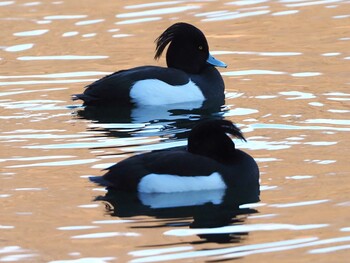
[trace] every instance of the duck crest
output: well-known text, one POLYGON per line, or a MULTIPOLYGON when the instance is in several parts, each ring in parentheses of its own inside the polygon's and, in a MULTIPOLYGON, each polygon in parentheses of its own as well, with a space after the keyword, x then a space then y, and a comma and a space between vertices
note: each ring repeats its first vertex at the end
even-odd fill
POLYGON ((156 52, 154 58, 155 60, 159 59, 167 45, 174 40, 174 38, 182 34, 185 36, 190 35, 192 30, 194 31, 198 31, 203 35, 204 39, 205 37, 201 31, 197 28, 192 25, 183 22, 179 22, 174 24, 169 27, 155 40, 156 46, 156 52))

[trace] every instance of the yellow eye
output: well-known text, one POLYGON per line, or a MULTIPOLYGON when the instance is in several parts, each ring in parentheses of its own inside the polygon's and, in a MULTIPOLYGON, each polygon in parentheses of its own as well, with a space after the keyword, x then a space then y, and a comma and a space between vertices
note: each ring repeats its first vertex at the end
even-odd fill
POLYGON ((199 45, 201 46, 198 46, 199 51, 200 50, 203 50, 203 46, 199 45))

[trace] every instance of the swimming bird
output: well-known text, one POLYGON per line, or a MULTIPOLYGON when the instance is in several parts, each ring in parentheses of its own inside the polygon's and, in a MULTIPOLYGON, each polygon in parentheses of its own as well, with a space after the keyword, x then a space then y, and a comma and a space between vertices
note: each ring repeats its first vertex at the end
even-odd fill
POLYGON ((153 66, 142 66, 116 72, 106 76, 86 86, 85 91, 81 94, 76 94, 72 96, 72 100, 83 100, 85 105, 115 105, 126 104, 149 105, 162 105, 180 103, 194 101, 204 101, 210 99, 224 99, 224 83, 222 78, 215 66, 220 67, 226 67, 226 64, 216 59, 210 55, 208 43, 204 34, 196 27, 187 23, 180 22, 172 25, 163 32, 156 40, 156 50, 154 58, 159 59, 167 45, 166 59, 167 67, 153 66))
POLYGON ((229 120, 211 120, 202 122, 197 125, 190 131, 188 139, 187 146, 176 147, 164 150, 157 150, 146 153, 133 156, 122 161, 106 169, 108 171, 101 177, 90 178, 93 181, 117 190, 132 192, 149 193, 168 193, 207 190, 227 189, 236 188, 241 192, 248 191, 254 191, 254 194, 259 195, 259 168, 253 157, 242 151, 236 148, 234 143, 227 134, 230 134, 244 141, 246 141, 240 129, 229 120))

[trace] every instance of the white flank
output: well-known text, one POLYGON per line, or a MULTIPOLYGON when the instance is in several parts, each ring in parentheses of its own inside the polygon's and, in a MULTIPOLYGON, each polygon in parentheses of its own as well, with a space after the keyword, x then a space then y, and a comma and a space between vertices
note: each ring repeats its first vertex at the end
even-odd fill
POLYGON ((185 102, 198 101, 204 101, 205 99, 204 95, 196 84, 191 81, 184 85, 173 86, 166 83, 162 81, 155 79, 150 79, 148 80, 142 80, 135 83, 130 92, 130 96, 134 102, 140 105, 159 105, 181 103, 185 102))
POLYGON ((208 190, 225 189, 226 185, 223 180, 220 174, 215 172, 208 176, 181 176, 165 174, 150 174, 143 177, 140 182, 138 186, 138 191, 144 193, 171 193, 178 192, 197 191, 208 190))

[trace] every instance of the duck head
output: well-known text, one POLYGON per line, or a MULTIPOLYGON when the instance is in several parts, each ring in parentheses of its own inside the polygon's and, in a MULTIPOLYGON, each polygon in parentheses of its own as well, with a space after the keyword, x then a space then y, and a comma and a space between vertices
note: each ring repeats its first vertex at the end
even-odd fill
POLYGON ((156 40, 156 50, 155 59, 159 59, 167 45, 169 45, 166 55, 167 66, 173 68, 179 69, 192 74, 199 74, 203 69, 209 65, 220 67, 227 67, 227 65, 211 56, 209 52, 209 46, 205 36, 199 29, 194 26, 187 23, 180 22, 172 25, 163 32, 156 40))
POLYGON ((208 157, 214 159, 219 162, 225 163, 230 161, 235 152, 235 144, 227 134, 230 134, 244 141, 246 141, 242 133, 238 127, 234 125, 231 121, 225 120, 209 120, 201 123, 192 129, 189 135, 187 149, 191 153, 196 154, 208 157))

